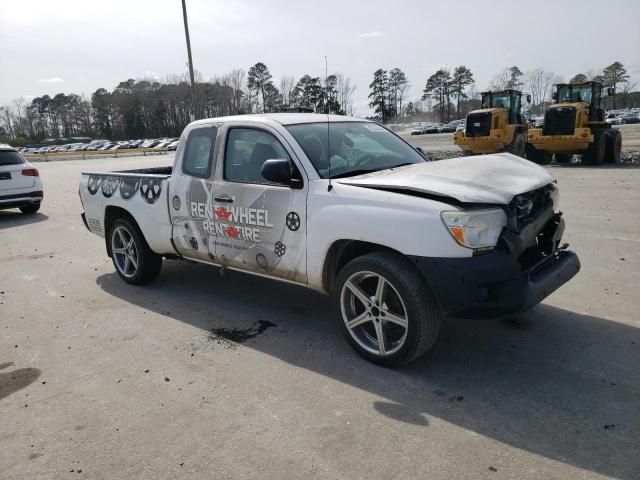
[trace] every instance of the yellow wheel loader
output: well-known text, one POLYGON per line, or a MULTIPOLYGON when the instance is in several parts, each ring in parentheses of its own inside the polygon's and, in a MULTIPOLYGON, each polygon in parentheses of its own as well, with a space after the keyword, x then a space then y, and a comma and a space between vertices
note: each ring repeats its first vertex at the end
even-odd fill
MULTIPOLYGON (((472 111, 467 115, 465 130, 454 134, 454 143, 465 151, 475 154, 483 154, 501 152, 509 152, 522 157, 525 157, 528 125, 521 111, 523 94, 519 91, 511 89, 486 92, 482 92, 482 109, 472 111)), ((527 101, 530 102, 530 96, 527 94, 527 101)))
POLYGON ((569 163, 574 154, 582 154, 582 164, 597 165, 604 162, 611 163, 619 162, 622 144, 622 138, 619 130, 612 128, 604 119, 604 112, 601 107, 602 84, 594 81, 572 84, 557 84, 552 97, 555 103, 550 106, 545 113, 543 128, 529 129, 527 158, 539 164, 548 164, 553 154, 557 163, 569 163))

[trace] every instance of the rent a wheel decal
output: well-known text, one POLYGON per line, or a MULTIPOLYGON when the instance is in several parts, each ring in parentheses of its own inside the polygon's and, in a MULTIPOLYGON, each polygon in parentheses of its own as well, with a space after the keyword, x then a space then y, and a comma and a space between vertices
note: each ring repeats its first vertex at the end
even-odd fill
POLYGON ((300 219, 299 215, 295 212, 289 212, 286 217, 286 224, 290 231, 297 231, 300 227, 300 219))
POLYGON ((146 178, 142 180, 140 186, 140 191, 141 195, 147 203, 153 204, 159 197, 161 192, 161 180, 153 178, 146 178))

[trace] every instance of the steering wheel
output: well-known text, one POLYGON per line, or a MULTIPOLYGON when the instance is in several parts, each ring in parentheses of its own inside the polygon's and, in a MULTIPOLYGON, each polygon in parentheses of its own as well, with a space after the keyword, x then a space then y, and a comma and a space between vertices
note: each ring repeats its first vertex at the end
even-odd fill
POLYGON ((356 167, 360 167, 365 165, 375 158, 374 157, 374 156, 370 154, 361 157, 356 161, 354 166, 356 167))

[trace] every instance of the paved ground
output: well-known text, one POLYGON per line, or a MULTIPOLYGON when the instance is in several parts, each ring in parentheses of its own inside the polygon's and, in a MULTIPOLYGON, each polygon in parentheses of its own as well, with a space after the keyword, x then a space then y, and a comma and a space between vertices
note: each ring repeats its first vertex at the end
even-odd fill
MULTIPOLYGON (((397 132, 404 138, 408 140, 413 144, 422 148, 426 151, 460 151, 459 147, 453 144, 453 133, 429 134, 413 136, 410 135, 410 129, 404 129, 397 132)), ((640 150, 640 124, 626 124, 613 128, 619 128, 623 137, 623 151, 636 151, 640 150)))
POLYGON ((0 213, 0 479, 47 479, 70 478, 115 479, 215 478, 223 479, 354 478, 489 479, 640 477, 640 319, 638 315, 640 168, 551 168, 559 180, 568 225, 565 238, 583 259, 582 273, 527 316, 531 323, 522 327, 491 321, 449 320, 445 325, 439 343, 429 355, 402 371, 383 370, 360 359, 341 338, 325 298, 303 289, 235 273, 222 280, 213 268, 168 260, 156 283, 142 288, 124 285, 115 274, 100 239, 89 234, 81 224, 77 185, 80 170, 131 167, 169 163, 169 157, 40 163, 47 198, 39 215, 28 217, 9 211, 0 213), (245 343, 232 343, 212 333, 221 329, 242 329, 245 343), (259 320, 275 323, 261 332, 259 320))

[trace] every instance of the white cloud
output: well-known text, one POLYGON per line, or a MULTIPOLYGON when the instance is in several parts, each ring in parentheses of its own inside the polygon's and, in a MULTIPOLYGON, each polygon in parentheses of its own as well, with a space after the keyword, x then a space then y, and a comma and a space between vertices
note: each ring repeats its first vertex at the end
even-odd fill
POLYGON ((386 35, 386 33, 384 32, 378 31, 374 31, 372 32, 368 32, 360 33, 358 37, 362 39, 371 38, 381 37, 386 35))
POLYGON ((48 83, 59 83, 64 81, 62 78, 58 77, 52 77, 50 78, 44 78, 39 80, 39 82, 48 83))

